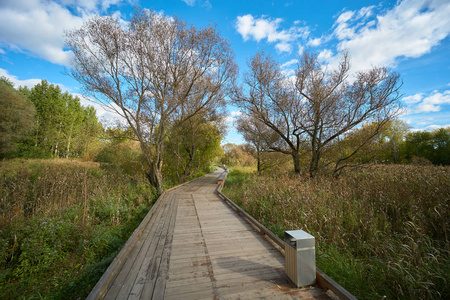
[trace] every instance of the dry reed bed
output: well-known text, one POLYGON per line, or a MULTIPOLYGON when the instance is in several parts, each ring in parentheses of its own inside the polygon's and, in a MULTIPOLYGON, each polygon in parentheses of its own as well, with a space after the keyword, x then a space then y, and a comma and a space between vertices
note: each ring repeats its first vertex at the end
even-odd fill
POLYGON ((131 182, 138 183, 135 178, 123 172, 115 172, 106 168, 101 168, 99 163, 57 159, 55 160, 20 160, 0 162, 0 226, 9 224, 13 221, 23 218, 27 219, 33 216, 50 216, 69 206, 90 201, 94 198, 100 198, 112 191, 117 191, 121 186, 125 186, 131 182))
POLYGON ((450 297, 449 267, 450 263, 449 255, 450 213, 449 205, 450 191, 450 168, 429 166, 374 166, 345 174, 337 179, 324 176, 312 179, 292 175, 287 173, 257 176, 253 175, 245 179, 245 184, 233 184, 233 180, 227 182, 227 187, 224 192, 241 204, 247 211, 280 235, 284 230, 303 229, 315 235, 318 246, 318 266, 328 273, 338 277, 338 281, 361 299, 377 299, 383 297, 403 299, 445 299, 450 297))
POLYGON ((31 299, 35 298, 56 299, 79 299, 85 297, 101 276, 122 245, 147 213, 151 202, 155 199, 153 191, 148 184, 139 167, 128 164, 126 168, 118 165, 108 165, 100 166, 96 163, 64 160, 15 160, 0 162, 0 299, 31 299))

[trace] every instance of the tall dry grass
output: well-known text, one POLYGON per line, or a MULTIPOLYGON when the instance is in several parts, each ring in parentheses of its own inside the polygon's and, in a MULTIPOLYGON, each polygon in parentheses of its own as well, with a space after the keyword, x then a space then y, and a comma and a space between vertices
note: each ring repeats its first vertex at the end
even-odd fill
POLYGON ((450 261, 449 256, 450 212, 449 204, 450 194, 450 168, 430 166, 374 166, 345 174, 337 179, 324 176, 312 179, 287 173, 242 176, 233 185, 233 179, 227 182, 224 192, 242 205, 243 208, 281 236, 284 230, 302 229, 314 235, 318 246, 318 265, 361 299, 377 299, 385 296, 394 299, 445 299, 450 297, 449 282, 450 261))
POLYGON ((0 162, 0 299, 78 299, 85 298, 128 238, 145 216, 155 198, 155 193, 148 183, 140 167, 129 164, 125 166, 108 164, 100 165, 95 163, 65 160, 15 160, 0 162))
POLYGON ((112 172, 106 167, 101 168, 99 163, 60 159, 48 160, 21 160, 17 160, 0 162, 0 226, 9 224, 15 220, 26 219, 35 216, 50 216, 69 206, 80 203, 87 199, 92 200, 93 197, 101 197, 121 186, 125 186, 131 182, 145 184, 145 180, 142 174, 142 180, 136 180, 136 176, 132 176, 124 172, 112 172))

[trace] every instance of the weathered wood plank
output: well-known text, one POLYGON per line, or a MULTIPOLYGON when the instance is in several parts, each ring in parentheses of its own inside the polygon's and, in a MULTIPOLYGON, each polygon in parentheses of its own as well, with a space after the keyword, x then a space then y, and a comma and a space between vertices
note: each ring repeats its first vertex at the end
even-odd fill
POLYGON ((290 299, 299 299, 307 296, 319 298, 323 295, 318 292, 315 297, 309 290, 292 288, 284 272, 284 257, 250 225, 230 207, 214 194, 216 176, 212 173, 165 195, 164 202, 158 203, 158 211, 154 213, 152 219, 143 230, 139 240, 134 242, 134 248, 128 252, 129 256, 116 269, 120 270, 108 292, 107 297, 113 299, 253 299, 257 298, 290 299))
POLYGON ((154 236, 158 229, 154 224, 159 224, 159 219, 163 216, 168 206, 166 199, 163 199, 164 202, 161 205, 159 210, 155 213, 154 217, 145 230, 143 234, 130 251, 130 257, 133 258, 128 260, 123 266, 106 296, 107 299, 111 299, 122 298, 129 293, 135 278, 136 267, 140 267, 142 261, 140 258, 139 254, 147 251, 148 247, 148 243, 152 242, 154 236), (130 275, 130 272, 133 268, 133 271, 130 275))

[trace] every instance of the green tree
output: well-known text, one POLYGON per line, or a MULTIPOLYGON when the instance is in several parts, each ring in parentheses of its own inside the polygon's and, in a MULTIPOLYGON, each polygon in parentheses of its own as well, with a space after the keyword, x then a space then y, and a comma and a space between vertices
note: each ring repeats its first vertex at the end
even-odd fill
POLYGON ((21 141, 21 155, 32 157, 78 157, 85 156, 87 150, 86 145, 90 145, 90 142, 98 137, 100 124, 97 119, 93 107, 85 107, 80 104, 80 99, 66 92, 63 93, 59 87, 43 80, 31 89, 25 88, 19 88, 20 93, 28 97, 34 105, 36 109, 35 128, 31 135, 21 141))
POLYGON ((34 125, 35 109, 31 102, 19 92, 15 90, 12 83, 3 76, 0 80, 0 157, 5 157, 9 155, 17 149, 17 143, 27 135, 32 130, 34 125))
POLYGON ((399 119, 395 119, 388 121, 381 131, 380 138, 383 142, 385 147, 384 152, 381 159, 385 161, 396 163, 400 163, 400 148, 402 144, 403 144, 407 134, 411 127, 405 122, 399 119))
POLYGON ((402 155, 406 162, 411 162, 414 157, 419 157, 426 158, 428 161, 432 155, 433 150, 433 136, 431 132, 423 131, 418 131, 416 132, 409 132, 406 137, 405 142, 403 146, 402 155))
POLYGON ((49 157, 58 152, 58 148, 61 136, 61 133, 65 115, 65 104, 61 97, 61 91, 59 87, 42 80, 41 82, 33 87, 30 92, 30 99, 34 104, 37 113, 35 131, 33 134, 33 138, 35 155, 49 157))
POLYGON ((221 155, 222 149, 220 145, 223 135, 220 123, 208 120, 205 116, 198 115, 184 122, 183 126, 174 126, 174 129, 166 140, 166 147, 167 151, 165 157, 166 162, 165 167, 168 173, 176 176, 179 183, 183 183, 199 171, 205 172, 209 170, 209 167, 215 158, 221 155))
POLYGON ((450 165, 450 128, 446 129, 443 128, 433 131, 433 147, 434 151, 429 159, 433 164, 438 165, 450 165))

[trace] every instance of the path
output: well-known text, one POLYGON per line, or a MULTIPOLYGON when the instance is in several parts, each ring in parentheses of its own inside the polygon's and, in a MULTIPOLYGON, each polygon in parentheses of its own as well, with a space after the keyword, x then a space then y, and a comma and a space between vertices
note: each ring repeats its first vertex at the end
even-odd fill
POLYGON ((139 236, 134 243, 130 244, 125 255, 108 269, 89 297, 104 299, 281 299, 323 299, 329 297, 319 288, 315 287, 303 289, 296 289, 289 283, 284 271, 284 257, 268 242, 214 193, 217 178, 222 171, 216 171, 168 193, 157 202, 139 236))

